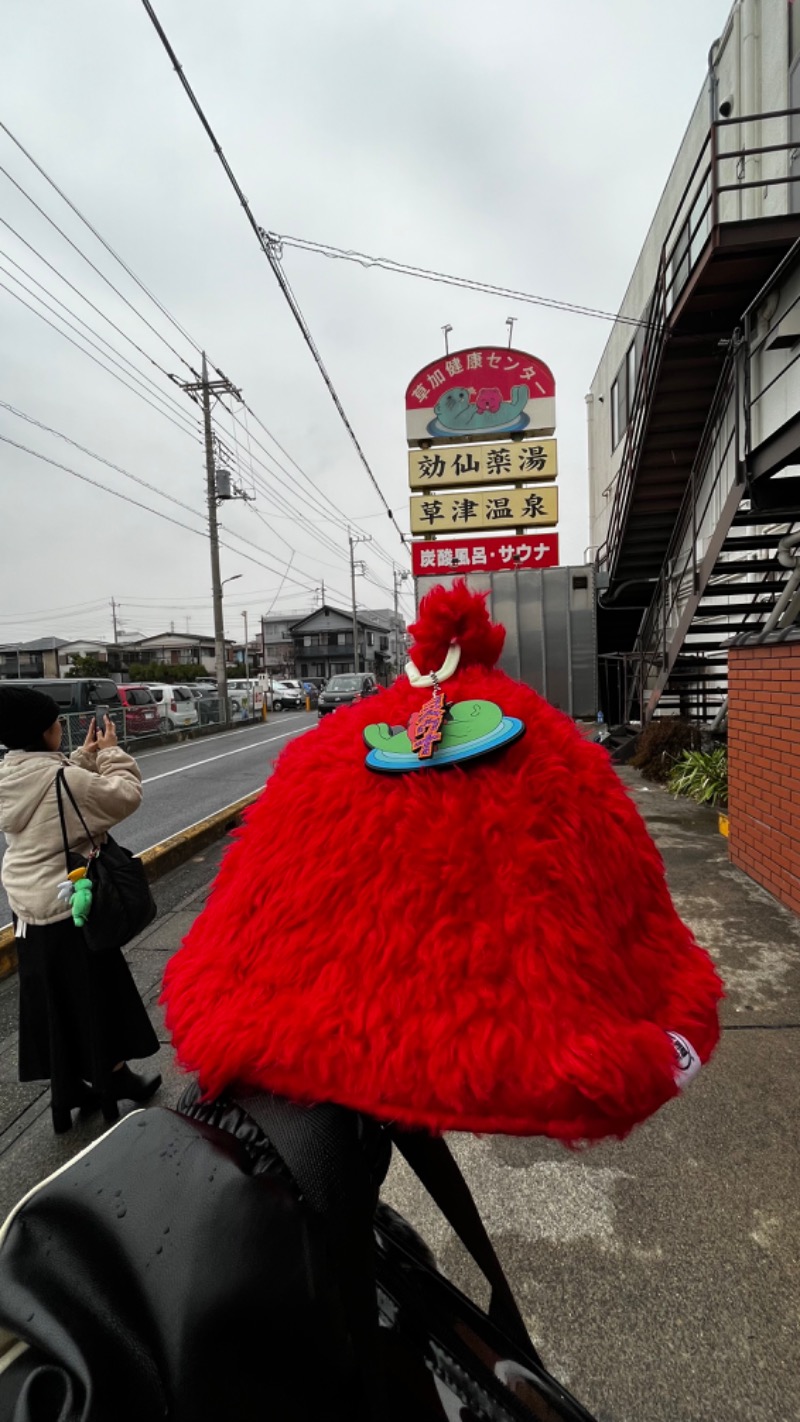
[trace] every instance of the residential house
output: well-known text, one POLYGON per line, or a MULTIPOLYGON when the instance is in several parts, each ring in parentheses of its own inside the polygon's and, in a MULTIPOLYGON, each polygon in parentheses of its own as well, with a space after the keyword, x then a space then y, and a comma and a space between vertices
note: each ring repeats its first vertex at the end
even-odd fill
POLYGON ((14 642, 0 645, 0 679, 20 679, 57 678, 61 674, 59 668, 59 650, 67 644, 65 640, 53 637, 45 637, 26 642, 14 642))
MULTIPOLYGON (((133 640, 125 643, 124 651, 129 664, 134 662, 170 666, 200 664, 208 673, 215 673, 215 641, 213 636, 199 636, 168 632, 157 636, 133 640)), ((232 661, 233 642, 226 638, 226 656, 228 661, 232 661)))
POLYGON ((295 646, 292 635, 292 628, 310 615, 306 612, 300 611, 294 613, 262 616, 261 623, 262 660, 265 670, 277 677, 295 677, 295 646))
MULTIPOLYGON (((300 677, 326 678, 341 673, 352 672, 355 668, 352 613, 324 605, 291 627, 295 651, 295 674, 300 677)), ((372 672, 378 680, 385 683, 389 677, 391 657, 391 629, 384 614, 363 611, 357 613, 358 651, 358 670, 372 672)))
POLYGON ((58 649, 58 675, 65 678, 74 666, 76 657, 91 657, 99 661, 110 663, 109 646, 103 642, 88 640, 67 641, 58 649))

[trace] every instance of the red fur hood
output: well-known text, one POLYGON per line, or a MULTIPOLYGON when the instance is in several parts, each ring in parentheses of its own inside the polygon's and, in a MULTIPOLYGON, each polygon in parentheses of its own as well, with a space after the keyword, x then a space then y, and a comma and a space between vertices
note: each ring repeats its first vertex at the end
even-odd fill
POLYGON ((332 714, 282 752, 272 777, 224 861, 207 906, 167 969, 164 991, 168 1022, 180 1060, 214 1094, 236 1080, 303 1100, 330 1100, 415 1127, 550 1135, 571 1141, 623 1134, 678 1092, 675 1050, 667 1031, 681 1033, 704 1062, 717 1044, 720 979, 671 904, 660 856, 603 750, 584 739, 568 718, 492 665, 502 645, 502 629, 492 629, 481 600, 459 589, 435 592, 435 622, 417 624, 416 668, 435 671, 460 633, 467 649, 455 674, 442 685, 449 701, 488 699, 526 726, 522 739, 472 763, 383 776, 367 768, 363 731, 372 722, 401 728, 432 694, 401 676, 390 690, 332 714))

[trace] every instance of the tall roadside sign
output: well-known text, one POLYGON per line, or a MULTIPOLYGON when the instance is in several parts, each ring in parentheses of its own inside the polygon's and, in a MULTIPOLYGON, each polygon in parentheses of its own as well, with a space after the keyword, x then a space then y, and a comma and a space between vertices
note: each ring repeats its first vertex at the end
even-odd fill
POLYGON ((575 717, 593 719, 597 708, 595 601, 593 568, 561 566, 558 534, 560 470, 556 437, 555 379, 541 358, 513 348, 479 346, 445 355, 420 370, 409 383, 405 399, 413 570, 418 600, 434 585, 466 574, 474 587, 489 593, 492 616, 507 629, 500 667, 529 685, 552 704, 575 717))
POLYGON ((455 352, 427 365, 414 376, 406 391, 406 409, 413 571, 417 579, 455 572, 483 572, 556 566, 559 560, 558 533, 549 532, 558 525, 558 456, 555 429, 555 380, 548 366, 538 357, 516 349, 482 346, 455 352))

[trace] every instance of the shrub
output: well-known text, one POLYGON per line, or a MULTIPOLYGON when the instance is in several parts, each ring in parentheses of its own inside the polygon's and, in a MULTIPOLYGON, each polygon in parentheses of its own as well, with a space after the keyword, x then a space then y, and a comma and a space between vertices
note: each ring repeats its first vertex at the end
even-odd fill
POLYGON ((146 682, 180 684, 194 682, 197 677, 207 675, 205 668, 201 663, 195 663, 179 665, 173 665, 133 663, 129 666, 128 679, 132 682, 146 682))
POLYGON ((710 751, 693 750, 685 752, 669 774, 668 788, 672 794, 688 796, 698 803, 714 806, 727 805, 728 789, 728 769, 727 750, 725 746, 719 746, 710 751))
POLYGON ((630 762, 633 767, 640 770, 644 778, 660 784, 666 784, 675 765, 687 751, 698 749, 700 744, 700 730, 679 718, 666 717, 653 720, 641 734, 636 752, 630 762))

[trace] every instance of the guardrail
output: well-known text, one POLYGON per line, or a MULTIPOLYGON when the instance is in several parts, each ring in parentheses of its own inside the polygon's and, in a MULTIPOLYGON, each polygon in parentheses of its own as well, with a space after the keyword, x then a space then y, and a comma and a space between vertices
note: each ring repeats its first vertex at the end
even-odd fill
MULTIPOLYGON (((167 724, 167 718, 160 715, 157 721, 151 725, 143 723, 142 713, 148 707, 122 708, 101 708, 102 713, 109 715, 115 726, 119 744, 132 750, 140 749, 146 746, 167 744, 200 737, 222 730, 219 700, 215 695, 196 699, 197 718, 190 723, 170 728, 167 724)), ((69 754, 84 744, 94 713, 91 709, 78 712, 62 714, 59 718, 62 726, 62 752, 69 754)), ((244 704, 234 696, 230 696, 231 725, 256 724, 263 719, 262 708, 244 704)), ((5 748, 0 744, 0 760, 5 753, 5 748)))

